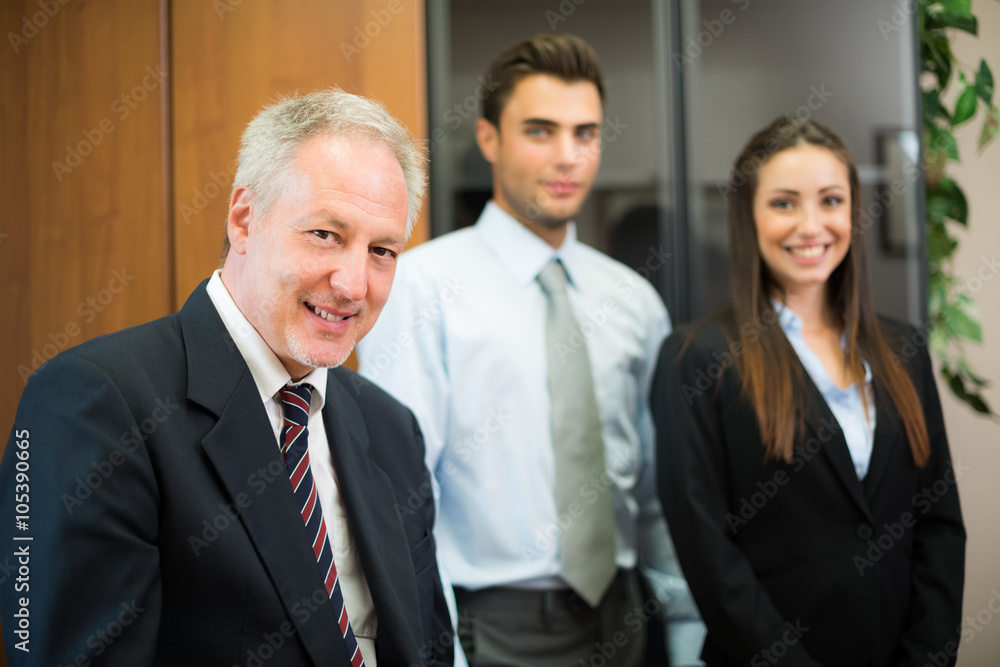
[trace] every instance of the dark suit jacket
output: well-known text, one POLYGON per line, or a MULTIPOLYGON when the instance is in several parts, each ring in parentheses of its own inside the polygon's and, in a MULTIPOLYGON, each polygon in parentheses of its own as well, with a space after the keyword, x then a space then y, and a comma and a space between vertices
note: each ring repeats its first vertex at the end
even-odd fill
MULTIPOLYGON (((201 284, 178 314, 88 342, 61 354, 36 371, 25 388, 0 472, 0 529, 6 554, 28 545, 30 577, 23 589, 11 575, 0 586, 5 651, 11 665, 158 665, 346 666, 350 663, 254 380, 201 284), (26 451, 29 500, 28 530, 15 529, 18 451, 26 451), (17 649, 20 598, 28 599, 30 653, 17 649)), ((411 413, 388 395, 347 369, 330 370, 323 417, 341 490, 378 620, 378 664, 391 666, 451 664, 451 627, 436 566, 432 501, 413 502, 429 484, 422 437, 411 413)))
POLYGON ((923 666, 934 653, 942 665, 954 663, 961 620, 965 536, 956 484, 962 467, 952 464, 930 360, 911 329, 883 328, 892 343, 906 340, 899 353, 923 405, 931 446, 931 458, 923 470, 915 467, 900 417, 875 378, 876 428, 870 468, 863 483, 856 475, 843 434, 818 390, 803 369, 808 391, 807 433, 798 442, 792 463, 765 461, 754 409, 741 395, 741 379, 720 323, 711 320, 695 333, 688 349, 677 359, 691 326, 674 332, 662 348, 651 398, 657 424, 660 495, 684 573, 709 630, 702 656, 708 665, 770 666, 778 658, 781 666, 923 666))

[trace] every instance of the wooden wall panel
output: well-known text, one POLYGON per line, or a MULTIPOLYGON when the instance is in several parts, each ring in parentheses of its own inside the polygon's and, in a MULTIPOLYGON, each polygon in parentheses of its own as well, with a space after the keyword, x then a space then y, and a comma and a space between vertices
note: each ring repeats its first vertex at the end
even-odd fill
MULTIPOLYGON (((379 30, 363 52, 360 61, 360 89, 364 94, 384 102, 392 113, 404 123, 420 140, 426 140, 427 126, 426 46, 425 41, 424 3, 399 0, 388 2, 384 0, 364 0, 364 31, 375 32, 373 21, 379 24, 379 30), (382 26, 387 14, 392 18, 382 26), (399 14, 392 13, 399 7, 399 14)), ((425 202, 420 219, 414 230, 408 248, 429 239, 429 208, 425 202)), ((360 38, 355 32, 354 37, 360 38)))
MULTIPOLYGON (((27 158, 27 109, 25 105, 27 88, 27 46, 18 42, 16 53, 13 44, 0 44, 0 90, 13 92, 0 96, 0 157, 0 199, 4 212, 0 220, 0 304, 7 315, 0 319, 0 439, 0 448, 4 447, 13 422, 17 402, 24 385, 17 371, 17 365, 22 362, 24 352, 32 348, 31 303, 29 289, 29 224, 28 177, 25 165, 27 158)), ((25 1, 0 2, 0 26, 20 37, 25 1)))
POLYGON ((0 131, 0 200, 4 213, 0 222, 0 292, 5 315, 0 322, 0 449, 4 446, 14 418, 16 406, 30 371, 59 351, 98 336, 169 313, 169 268, 163 194, 161 95, 164 91, 159 44, 159 0, 108 0, 70 3, 6 0, 0 4, 0 26, 6 38, 0 50, 0 81, 4 90, 0 131))
POLYGON ((166 221, 162 215, 162 163, 160 95, 163 91, 159 46, 159 0, 107 0, 100 2, 47 3, 57 10, 46 16, 38 2, 3 2, 3 30, 30 36, 25 43, 5 44, 2 66, 5 92, 17 91, 4 96, 2 191, 6 235, 0 242, 5 317, 0 325, 0 420, 5 438, 28 371, 56 352, 96 336, 149 320, 169 312, 166 221))
POLYGON ((218 264, 240 136, 246 124, 261 107, 283 94, 305 92, 333 85, 380 100, 420 138, 425 134, 424 109, 426 105, 423 45, 423 3, 406 0, 354 0, 348 3, 311 0, 207 3, 200 0, 175 0, 172 4, 173 122, 177 307, 218 264))

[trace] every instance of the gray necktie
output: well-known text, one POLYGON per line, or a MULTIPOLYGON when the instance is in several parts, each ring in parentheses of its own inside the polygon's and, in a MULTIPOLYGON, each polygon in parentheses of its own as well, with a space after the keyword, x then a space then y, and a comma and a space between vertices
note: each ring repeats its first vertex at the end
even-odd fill
POLYGON ((563 577, 574 590, 592 606, 597 606, 615 575, 615 536, 611 482, 607 475, 602 430, 585 339, 572 313, 567 295, 565 270, 559 260, 553 260, 540 272, 538 279, 547 297, 547 351, 553 442, 555 455, 556 501, 559 516, 563 577))

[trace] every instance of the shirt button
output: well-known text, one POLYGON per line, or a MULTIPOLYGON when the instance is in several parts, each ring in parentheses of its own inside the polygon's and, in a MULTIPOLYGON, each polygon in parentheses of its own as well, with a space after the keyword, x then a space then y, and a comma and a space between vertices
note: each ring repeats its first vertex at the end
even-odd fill
POLYGON ((861 541, 864 542, 872 538, 873 532, 872 526, 867 523, 863 523, 858 526, 856 533, 856 537, 861 541))

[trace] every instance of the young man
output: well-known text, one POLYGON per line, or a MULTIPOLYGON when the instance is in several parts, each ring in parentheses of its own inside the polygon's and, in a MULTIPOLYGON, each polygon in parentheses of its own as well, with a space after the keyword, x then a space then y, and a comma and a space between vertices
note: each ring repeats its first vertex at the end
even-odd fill
POLYGON ((373 324, 387 299, 399 255, 415 219, 423 190, 422 157, 404 128, 376 103, 335 89, 282 101, 262 111, 246 129, 229 212, 223 267, 198 287, 178 314, 76 346, 35 372, 25 389, 0 473, 2 535, 7 548, 23 555, 24 581, 9 576, 0 587, 6 655, 10 665, 351 665, 451 665, 451 632, 431 536, 433 506, 419 509, 402 524, 394 509, 414 487, 429 483, 420 432, 412 414, 388 395, 339 366, 373 324), (26 514, 29 505, 22 530, 15 530, 14 514, 26 514))
MULTIPOLYGON (((472 665, 642 665, 649 618, 668 618, 674 662, 696 663, 703 630, 678 569, 655 490, 652 421, 645 399, 658 350, 670 324, 655 290, 631 270, 578 242, 573 222, 593 183, 601 158, 603 83, 596 55, 580 38, 544 35, 518 43, 497 58, 487 76, 499 85, 485 100, 476 131, 479 148, 492 166, 493 197, 475 226, 427 243, 404 255, 395 288, 380 322, 359 349, 362 372, 415 410, 427 442, 427 460, 440 488, 437 534, 443 568, 456 588, 461 642, 472 665), (656 598, 643 600, 637 578, 643 576, 656 598)), ((402 517, 433 501, 425 489, 399 508, 402 517)))

